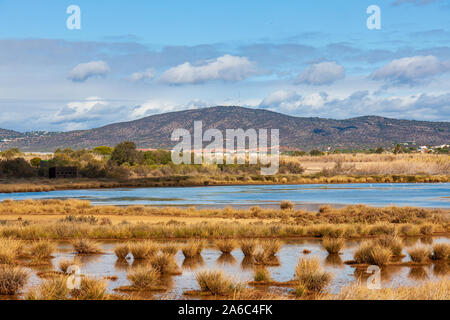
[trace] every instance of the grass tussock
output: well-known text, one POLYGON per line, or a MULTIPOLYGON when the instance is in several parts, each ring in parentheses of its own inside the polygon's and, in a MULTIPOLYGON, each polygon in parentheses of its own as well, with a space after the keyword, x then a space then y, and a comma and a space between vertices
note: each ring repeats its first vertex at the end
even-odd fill
POLYGON ((197 273, 196 275, 196 279, 202 292, 218 296, 225 296, 233 294, 233 293, 242 289, 242 286, 239 284, 234 282, 230 279, 221 271, 213 271, 205 270, 197 273))
POLYGON ((283 210, 293 210, 294 208, 294 204, 290 201, 281 201, 280 205, 280 209, 283 210))
POLYGON ((344 239, 340 238, 332 238, 325 237, 322 241, 322 245, 329 254, 339 254, 344 247, 345 246, 345 242, 344 239))
POLYGON ((72 242, 75 251, 79 254, 98 254, 103 252, 100 248, 100 244, 90 239, 77 239, 72 242))
POLYGON ((201 240, 196 240, 188 242, 186 245, 185 244, 182 248, 182 252, 185 258, 194 258, 200 256, 205 246, 205 242, 201 240))
POLYGON ((154 269, 147 266, 139 266, 134 268, 128 273, 127 278, 131 282, 133 287, 141 289, 151 288, 159 284, 160 276, 160 272, 154 269))
POLYGON ((257 248, 259 243, 258 240, 252 239, 245 239, 240 241, 240 247, 245 257, 251 257, 254 255, 256 248, 257 248))
POLYGON ((261 242, 261 245, 264 251, 264 253, 266 256, 267 257, 273 257, 278 253, 281 248, 282 242, 276 239, 272 239, 274 240, 269 240, 261 242))
POLYGON ((67 277, 63 276, 58 277, 49 279, 45 279, 40 285, 34 288, 30 289, 30 291, 26 294, 25 299, 28 300, 67 300, 69 296, 70 291, 67 285, 67 277))
POLYGON ((386 248, 371 242, 363 242, 357 250, 355 251, 354 256, 355 261, 360 264, 365 264, 376 265, 380 267, 384 266, 389 263, 392 256, 392 251, 388 248, 386 248))
POLYGON ((233 239, 221 239, 215 241, 215 245, 219 251, 220 251, 224 254, 229 254, 235 249, 237 245, 235 240, 233 239))
POLYGON ((116 256, 119 260, 125 260, 127 256, 130 252, 130 245, 127 243, 119 243, 121 244, 117 244, 114 249, 114 252, 116 256))
POLYGON ((107 297, 106 293, 107 285, 106 281, 89 277, 82 277, 81 279, 80 288, 72 290, 72 295, 75 299, 80 300, 105 300, 107 297))
POLYGON ((259 267, 257 267, 254 272, 254 281, 259 282, 266 282, 271 281, 271 278, 270 273, 267 268, 259 267))
POLYGON ((428 258, 430 254, 430 250, 428 248, 421 246, 417 246, 408 250, 408 253, 412 261, 418 263, 424 263, 428 258))
POLYGON ((395 256, 401 256, 402 254, 403 247, 403 243, 401 239, 394 235, 385 235, 378 238, 380 239, 375 240, 374 244, 377 244, 385 248, 386 248, 390 249, 394 257, 395 256))
POLYGON ((29 273, 24 269, 19 267, 15 267, 7 265, 0 265, 0 295, 14 295, 18 293, 22 289, 26 283, 29 277, 29 273))
POLYGON ((60 271, 64 273, 64 274, 68 274, 69 273, 69 269, 71 266, 75 266, 78 265, 78 262, 74 260, 66 259, 62 260, 61 260, 58 265, 60 271))
POLYGON ((166 245, 165 245, 160 248, 161 252, 169 255, 174 256, 178 253, 179 249, 179 246, 177 245, 172 244, 168 244, 166 245))
POLYGON ((162 275, 168 275, 178 273, 178 267, 175 260, 173 255, 166 253, 161 252, 152 257, 150 261, 150 266, 157 271, 162 275))
POLYGON ((449 258, 450 254, 450 245, 445 243, 440 243, 434 245, 431 252, 430 257, 433 260, 445 260, 449 258))
POLYGON ((152 241, 141 241, 143 242, 138 242, 132 243, 129 245, 130 251, 133 256, 134 259, 138 260, 149 259, 155 255, 158 251, 160 246, 156 243, 152 241))
POLYGON ((28 256, 32 258, 32 260, 40 261, 45 260, 52 258, 52 255, 56 249, 56 244, 48 240, 39 240, 37 241, 33 241, 27 249, 28 253, 28 256))
POLYGON ((15 260, 19 255, 19 248, 21 248, 21 242, 15 240, 7 239, 0 239, 0 265, 5 264, 13 264, 15 260))
POLYGON ((334 300, 445 300, 450 300, 450 282, 449 278, 445 278, 439 281, 431 281, 411 287, 385 288, 378 290, 372 290, 367 288, 367 286, 357 284, 345 287, 337 295, 332 297, 334 300))
POLYGON ((298 285, 296 289, 297 296, 301 292, 302 296, 305 292, 310 292, 316 294, 322 292, 332 279, 331 273, 323 271, 320 265, 320 261, 316 258, 312 258, 308 259, 304 258, 300 258, 295 270, 295 277, 298 282, 298 285))

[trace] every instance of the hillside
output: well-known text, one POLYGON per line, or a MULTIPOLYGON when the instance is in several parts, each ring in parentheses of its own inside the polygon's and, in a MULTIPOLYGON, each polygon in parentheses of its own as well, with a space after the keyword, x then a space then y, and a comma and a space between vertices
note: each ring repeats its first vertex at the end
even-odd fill
POLYGON ((155 115, 133 121, 113 124, 90 130, 63 132, 46 136, 25 136, 10 142, 0 144, 2 150, 12 147, 17 147, 25 151, 52 151, 58 148, 91 148, 101 145, 108 145, 113 146, 118 143, 127 140, 135 141, 139 148, 170 148, 174 143, 170 141, 171 132, 177 128, 185 128, 193 132, 193 121, 202 120, 204 129, 215 128, 220 130, 240 128, 246 129, 251 128, 280 128, 280 146, 308 150, 315 148, 325 148, 329 146, 336 148, 374 148, 380 146, 389 146, 395 143, 406 142, 414 142, 418 145, 438 145, 450 142, 450 122, 434 122, 399 120, 373 116, 367 116, 343 120, 294 117, 266 110, 237 107, 214 107, 203 109, 174 112, 155 115))

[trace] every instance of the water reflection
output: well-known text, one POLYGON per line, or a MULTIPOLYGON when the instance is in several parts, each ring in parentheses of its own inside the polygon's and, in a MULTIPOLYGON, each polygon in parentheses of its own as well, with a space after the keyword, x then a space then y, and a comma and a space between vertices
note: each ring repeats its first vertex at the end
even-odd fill
POLYGON ((424 280, 428 279, 428 274, 424 267, 411 267, 409 272, 408 277, 414 280, 424 280))
POLYGON ((345 266, 341 257, 339 254, 329 254, 325 259, 325 263, 324 261, 325 266, 329 266, 337 268, 344 268, 345 266))
POLYGON ((224 265, 228 264, 232 265, 236 264, 237 260, 235 259, 233 255, 224 253, 217 259, 217 264, 220 265, 224 265))
POLYGON ((198 268, 204 265, 205 264, 204 260, 202 256, 198 256, 198 257, 189 258, 185 258, 182 264, 182 266, 184 269, 188 269, 193 270, 198 268))

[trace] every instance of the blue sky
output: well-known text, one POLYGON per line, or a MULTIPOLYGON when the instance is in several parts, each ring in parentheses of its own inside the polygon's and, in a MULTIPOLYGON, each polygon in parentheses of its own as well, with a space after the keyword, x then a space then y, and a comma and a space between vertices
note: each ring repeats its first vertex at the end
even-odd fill
POLYGON ((340 119, 368 115, 376 115, 408 119, 450 121, 450 0, 354 0, 282 1, 255 0, 130 1, 46 0, 42 1, 0 0, 0 127, 22 131, 86 129, 118 121, 130 120, 157 113, 218 105, 241 105, 254 108, 262 108, 299 116, 315 116, 340 119), (366 25, 368 5, 378 5, 381 10, 381 30, 369 30, 366 25), (68 30, 66 8, 77 4, 81 9, 81 30, 68 30))

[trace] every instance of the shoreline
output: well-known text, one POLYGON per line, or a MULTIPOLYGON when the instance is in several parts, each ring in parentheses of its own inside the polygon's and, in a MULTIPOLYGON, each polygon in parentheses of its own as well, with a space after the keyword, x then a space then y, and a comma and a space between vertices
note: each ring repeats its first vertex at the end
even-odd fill
POLYGON ((418 175, 381 175, 359 176, 308 176, 290 175, 268 176, 250 176, 232 176, 218 177, 214 176, 208 177, 177 176, 165 177, 132 179, 126 180, 94 179, 82 178, 67 180, 59 179, 55 180, 45 179, 12 179, 0 180, 0 194, 17 193, 61 191, 68 190, 107 189, 132 188, 172 188, 195 187, 220 186, 271 185, 291 185, 344 184, 379 184, 386 183, 390 184, 411 183, 450 183, 450 175, 438 175, 434 176, 418 175))

